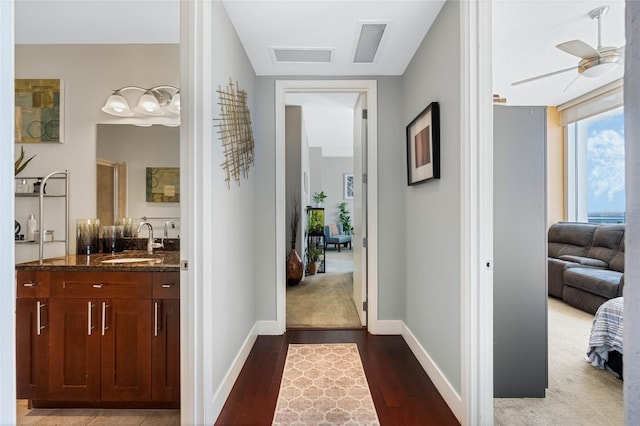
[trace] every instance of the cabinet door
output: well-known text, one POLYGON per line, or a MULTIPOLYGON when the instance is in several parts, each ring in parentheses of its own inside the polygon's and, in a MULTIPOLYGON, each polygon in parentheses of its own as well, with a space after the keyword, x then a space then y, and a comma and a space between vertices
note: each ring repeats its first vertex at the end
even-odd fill
POLYGON ((100 399, 100 328, 98 310, 98 301, 89 299, 75 299, 53 298, 50 301, 50 320, 51 326, 49 356, 49 399, 58 400, 92 401, 100 399))
POLYGON ((103 299, 100 303, 103 330, 101 330, 101 401, 149 401, 151 397, 151 301, 135 299, 103 299))
POLYGON ((49 332, 48 315, 49 309, 47 299, 19 298, 16 301, 16 383, 17 399, 41 399, 46 397, 48 380, 48 360, 49 332))
POLYGON ((180 399, 180 299, 161 299, 154 301, 154 329, 152 341, 152 401, 174 402, 179 403, 180 399))

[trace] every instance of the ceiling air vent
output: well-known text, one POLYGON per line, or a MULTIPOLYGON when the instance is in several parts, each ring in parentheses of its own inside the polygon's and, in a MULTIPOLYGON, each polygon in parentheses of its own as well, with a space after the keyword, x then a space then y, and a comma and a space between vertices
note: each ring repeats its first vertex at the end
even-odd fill
POLYGON ((384 34, 387 27, 387 23, 379 23, 362 23, 360 27, 360 31, 355 53, 354 58, 354 63, 373 63, 377 54, 384 34))
POLYGON ((278 47, 270 47, 269 49, 275 63, 328 63, 332 62, 332 54, 333 48, 300 48, 278 47))

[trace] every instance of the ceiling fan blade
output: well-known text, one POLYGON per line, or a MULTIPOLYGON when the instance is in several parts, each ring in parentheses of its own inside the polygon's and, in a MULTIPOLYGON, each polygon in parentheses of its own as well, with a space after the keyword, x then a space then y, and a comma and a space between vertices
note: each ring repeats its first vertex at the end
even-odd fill
POLYGON ((595 49, 581 40, 573 40, 571 41, 565 42, 557 45, 556 47, 561 50, 567 53, 572 55, 583 59, 596 58, 600 56, 600 53, 595 49))
POLYGON ((568 71, 575 70, 579 67, 578 66, 574 66, 569 68, 568 68, 548 73, 529 78, 512 83, 511 86, 515 86, 519 85, 540 79, 544 78, 563 73, 568 71))

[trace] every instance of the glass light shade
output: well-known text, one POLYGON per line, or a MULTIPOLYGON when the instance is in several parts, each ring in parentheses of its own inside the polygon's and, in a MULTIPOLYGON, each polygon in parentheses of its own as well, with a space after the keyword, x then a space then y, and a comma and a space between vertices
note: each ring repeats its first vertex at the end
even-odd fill
POLYGON ((589 68, 585 70, 582 74, 583 76, 591 78, 599 77, 608 73, 614 70, 618 65, 618 63, 612 62, 602 62, 589 68))
POLYGON ((152 115, 156 116, 163 115, 163 112, 157 99, 150 91, 146 91, 141 97, 135 109, 137 112, 148 115, 152 115))
POLYGON ((125 117, 134 116, 128 103, 124 97, 119 93, 121 92, 116 91, 109 97, 105 104, 101 109, 104 112, 112 115, 125 117))
POLYGON ((180 114, 181 105, 180 100, 180 92, 178 91, 171 99, 171 100, 168 106, 167 105, 167 110, 171 112, 176 114, 180 114))

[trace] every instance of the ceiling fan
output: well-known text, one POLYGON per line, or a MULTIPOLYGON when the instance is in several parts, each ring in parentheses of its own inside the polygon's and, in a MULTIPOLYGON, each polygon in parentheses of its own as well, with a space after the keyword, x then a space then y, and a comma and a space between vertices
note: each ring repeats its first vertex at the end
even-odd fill
POLYGON ((598 26, 598 45, 597 49, 580 40, 574 40, 565 42, 557 45, 557 48, 581 59, 577 66, 572 67, 536 76, 532 77, 512 83, 511 85, 515 86, 570 71, 574 70, 578 70, 578 75, 569 85, 565 90, 581 76, 592 78, 601 76, 611 71, 624 62, 624 46, 618 47, 602 46, 601 39, 601 19, 609 10, 609 6, 601 6, 589 12, 589 18, 597 20, 598 26))

